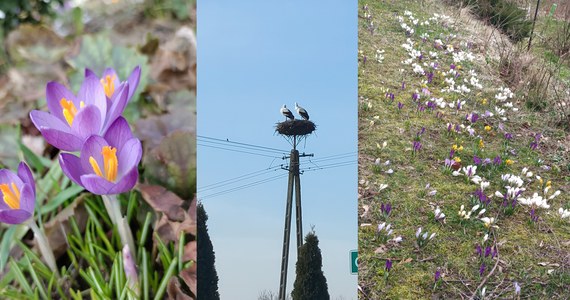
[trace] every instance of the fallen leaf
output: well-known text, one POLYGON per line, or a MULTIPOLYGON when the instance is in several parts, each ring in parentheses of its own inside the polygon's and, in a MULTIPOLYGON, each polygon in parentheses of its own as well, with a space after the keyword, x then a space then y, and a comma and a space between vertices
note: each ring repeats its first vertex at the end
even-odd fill
POLYGON ((155 211, 163 213, 171 220, 180 221, 184 220, 185 214, 184 209, 181 207, 184 205, 185 201, 173 193, 161 186, 155 185, 141 184, 136 185, 136 189, 140 191, 143 198, 155 211))
POLYGON ((375 249, 374 252, 376 254, 380 254, 385 253, 387 249, 385 245, 381 245, 381 246, 375 249))
POLYGON ((172 277, 171 277, 169 282, 167 288, 168 299, 181 300, 188 300, 195 299, 189 295, 185 294, 182 290, 180 286, 179 278, 175 276, 174 276, 172 277))

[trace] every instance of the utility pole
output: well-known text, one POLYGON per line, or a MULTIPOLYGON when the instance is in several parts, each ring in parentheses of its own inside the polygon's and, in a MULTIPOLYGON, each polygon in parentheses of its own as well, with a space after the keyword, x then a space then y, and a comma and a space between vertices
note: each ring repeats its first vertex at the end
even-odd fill
POLYGON ((291 224, 291 220, 293 201, 293 190, 295 190, 296 235, 297 241, 297 258, 299 253, 300 248, 303 244, 302 223, 301 193, 300 184, 300 168, 299 157, 313 156, 313 154, 299 154, 297 147, 297 143, 301 140, 308 134, 312 133, 316 127, 311 121, 305 120, 291 120, 278 123, 277 128, 278 132, 291 140, 293 148, 289 156, 283 159, 289 158, 289 167, 283 168, 289 171, 286 205, 283 246, 281 266, 279 294, 279 300, 286 300, 286 294, 287 273, 290 243, 291 224))

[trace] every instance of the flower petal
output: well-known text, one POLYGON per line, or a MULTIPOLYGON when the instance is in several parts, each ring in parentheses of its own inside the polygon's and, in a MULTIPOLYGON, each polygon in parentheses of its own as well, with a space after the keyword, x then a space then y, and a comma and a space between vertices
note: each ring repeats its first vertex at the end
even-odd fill
POLYGON ((64 121, 65 119, 63 113, 63 109, 60 103, 61 99, 64 98, 69 101, 76 102, 76 98, 73 93, 66 88, 66 87, 59 83, 55 82, 49 82, 46 87, 46 100, 49 111, 58 119, 64 121))
POLYGON ((64 151, 79 151, 83 144, 83 140, 77 136, 71 133, 62 131, 55 129, 47 128, 40 132, 44 137, 48 143, 57 148, 64 151))
MULTIPOLYGON (((19 189, 20 187, 24 184, 23 182, 15 173, 10 170, 6 169, 1 169, 0 172, 0 184, 11 184, 13 181, 19 189)), ((2 195, 1 191, 0 190, 0 195, 2 195)))
POLYGON ((61 153, 59 157, 59 162, 62 169, 65 175, 77 184, 82 185, 80 177, 85 172, 83 169, 80 158, 72 154, 66 153, 61 153))
MULTIPOLYGON (((84 101, 85 105, 95 105, 99 109, 101 116, 101 120, 105 121, 105 117, 107 110, 107 102, 103 87, 99 79, 95 75, 86 77, 81 86, 77 96, 78 101, 84 101)), ((75 103, 76 107, 78 108, 80 107, 79 103, 75 103)))
POLYGON ((21 190, 20 193, 21 197, 20 198, 20 208, 23 210, 27 211, 32 215, 33 215, 35 206, 35 192, 29 184, 25 184, 21 190))
POLYGON ((137 168, 137 166, 141 159, 142 153, 142 147, 140 141, 136 138, 131 138, 125 142, 119 149, 117 157, 119 163, 118 168, 118 178, 120 178, 129 171, 133 168, 137 168))
POLYGON ((85 187, 88 191, 94 194, 101 195, 108 195, 110 190, 115 186, 115 183, 109 181, 95 174, 87 174, 81 176, 81 185, 85 187))
POLYGON ((105 179, 94 174, 89 174, 81 176, 82 184, 87 190, 95 194, 102 195, 117 194, 129 191, 133 188, 138 180, 138 172, 137 168, 133 168, 132 170, 120 179, 117 183, 113 183, 105 179))
POLYGON ((83 174, 94 174, 93 169, 89 161, 89 158, 92 157, 96 160, 99 167, 103 171, 102 169, 104 165, 103 157, 101 153, 104 146, 108 146, 107 141, 103 138, 99 136, 90 136, 85 142, 81 150, 80 161, 81 159, 81 165, 83 169, 83 174))
POLYGON ((79 112, 75 117, 72 124, 71 128, 73 132, 77 134, 80 138, 84 140, 90 136, 93 135, 99 134, 102 126, 101 121, 101 114, 98 108, 94 105, 88 105, 79 111, 79 112))
POLYGON ((129 94, 128 92, 127 102, 131 99, 135 92, 138 86, 140 79, 141 74, 141 70, 140 66, 138 66, 133 69, 127 80, 129 88, 129 94))
POLYGON ((21 209, 18 209, 14 210, 6 210, 0 211, 0 222, 2 222, 13 225, 22 223, 31 217, 32 215, 31 213, 25 210, 21 209))
POLYGON ((106 122, 102 132, 106 132, 112 124, 123 112, 127 104, 128 99, 127 97, 128 87, 128 83, 120 86, 118 91, 115 92, 112 99, 110 103, 109 111, 107 113, 107 119, 104 121, 106 122))
POLYGON ((18 173, 17 171, 18 176, 24 183, 28 185, 32 188, 33 196, 35 198, 36 191, 35 186, 35 182, 31 171, 29 167, 25 162, 21 162, 18 167, 18 173))
POLYGON ((50 128, 55 129, 66 132, 70 132, 70 127, 63 121, 59 119, 54 115, 47 112, 36 110, 32 110, 29 115, 31 120, 36 127, 40 132, 46 128, 50 128))
POLYGON ((133 135, 129 125, 127 121, 122 117, 118 117, 109 127, 104 136, 105 140, 112 146, 117 148, 121 148, 125 141, 132 139, 133 135))
POLYGON ((92 76, 98 77, 97 76, 91 69, 87 68, 85 70, 85 77, 92 76))

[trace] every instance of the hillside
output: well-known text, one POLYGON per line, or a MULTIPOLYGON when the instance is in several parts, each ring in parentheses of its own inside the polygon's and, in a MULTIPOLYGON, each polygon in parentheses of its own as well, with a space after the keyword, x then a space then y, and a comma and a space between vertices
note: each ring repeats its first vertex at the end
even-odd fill
MULTIPOLYGON (((365 1, 359 1, 359 239, 359 299, 545 299, 568 299, 570 280, 570 149, 564 97, 534 95, 531 87, 541 83, 537 72, 553 72, 540 63, 543 59, 540 44, 530 52, 523 51, 528 40, 515 44, 494 28, 475 18, 471 10, 448 6, 440 1, 365 1)), ((564 79, 559 72, 550 88, 564 90, 564 79)))

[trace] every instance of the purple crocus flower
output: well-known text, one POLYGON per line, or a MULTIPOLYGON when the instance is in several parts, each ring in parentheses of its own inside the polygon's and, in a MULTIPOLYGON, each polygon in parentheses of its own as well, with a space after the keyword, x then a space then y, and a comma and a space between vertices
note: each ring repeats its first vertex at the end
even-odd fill
POLYGON ((413 151, 416 152, 420 150, 422 146, 421 142, 419 141, 414 141, 413 144, 413 151))
POLYGON ((131 190, 138 180, 138 164, 141 158, 142 152, 141 144, 139 140, 133 136, 131 131, 127 122, 123 117, 119 117, 110 127, 104 137, 96 136, 92 136, 87 139, 81 150, 80 157, 67 153, 60 154, 59 160, 63 171, 71 180, 80 185, 92 193, 100 195, 118 194, 131 190))
POLYGON ((505 139, 508 140, 512 140, 513 137, 511 133, 505 133, 504 136, 505 139))
POLYGON ((538 220, 538 216, 535 212, 535 211, 534 207, 533 210, 532 208, 530 213, 531 221, 533 222, 537 222, 538 220))
POLYGON ((488 245, 485 249, 484 256, 487 257, 491 254, 491 247, 489 246, 488 245))
MULTIPOLYGON (((104 89, 105 95, 110 100, 117 96, 119 94, 115 92, 117 91, 114 87, 118 87, 121 83, 116 72, 113 68, 106 68, 101 76, 100 81, 104 89)), ((140 80, 141 70, 139 65, 133 69, 127 80, 129 88, 128 89, 127 102, 130 100, 137 88, 140 80)), ((85 77, 92 76, 99 77, 91 70, 86 68, 85 73, 85 77)))
POLYGON ((418 100, 419 99, 419 95, 417 93, 413 93, 412 95, 412 99, 414 102, 418 100))
POLYGON ((406 86, 405 81, 402 81, 401 89, 404 90, 406 86))
POLYGON ((398 102, 398 108, 400 111, 403 107, 405 105, 400 102, 398 102))
POLYGON ((389 258, 388 260, 386 260, 385 268, 387 272, 391 272, 390 271, 392 267, 392 262, 389 258))
POLYGON ((433 72, 429 72, 427 73, 426 74, 427 78, 427 82, 428 84, 432 82, 433 80, 434 73, 433 72))
POLYGON ((390 203, 384 204, 382 202, 381 206, 381 210, 382 212, 385 216, 389 216, 391 212, 391 209, 392 207, 390 203))
POLYGON ((475 249, 478 256, 482 256, 482 249, 480 245, 478 243, 476 246, 476 249, 475 249))
POLYGON ((491 159, 489 158, 485 158, 482 163, 483 166, 485 166, 491 163, 491 159))
POLYGON ((18 167, 17 174, 10 170, 6 169, 0 169, 0 193, 3 197, 0 201, 0 221, 9 224, 19 224, 27 220, 33 216, 35 205, 35 185, 32 173, 26 163, 21 162, 18 167))
POLYGON ((473 160, 475 165, 479 165, 482 164, 482 161, 478 156, 474 155, 473 160))
POLYGON ((485 263, 481 263, 483 264, 481 265, 479 271, 481 277, 484 273, 485 271, 485 263))
POLYGON ((438 270, 435 272, 434 281, 437 283, 441 277, 441 273, 440 270, 438 270))
POLYGON ((83 82, 78 93, 77 97, 64 86, 55 82, 48 82, 46 89, 47 105, 50 113, 37 110, 30 111, 30 118, 49 144, 63 151, 79 151, 87 138, 93 135, 103 135, 109 127, 122 113, 126 104, 127 96, 123 91, 128 89, 128 84, 121 85, 117 91, 113 103, 109 106, 105 94, 104 89, 97 77, 90 75, 83 82))
POLYGON ((493 164, 496 165, 500 165, 502 161, 500 156, 498 154, 493 160, 493 164))

